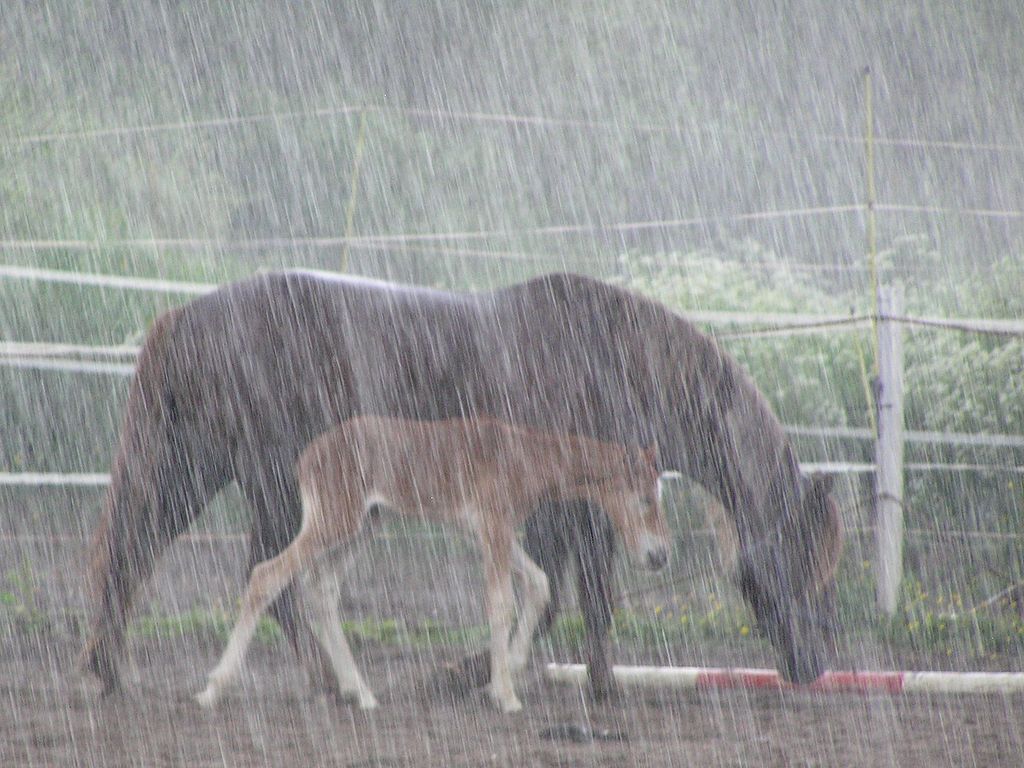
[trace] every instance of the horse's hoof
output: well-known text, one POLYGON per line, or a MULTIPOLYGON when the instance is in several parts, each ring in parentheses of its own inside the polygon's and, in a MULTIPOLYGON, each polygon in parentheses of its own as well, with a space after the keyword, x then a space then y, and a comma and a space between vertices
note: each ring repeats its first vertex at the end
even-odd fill
POLYGON ((574 723, 561 723, 545 729, 538 734, 541 739, 549 740, 570 741, 577 744, 590 743, 593 739, 593 735, 590 729, 585 726, 574 723))
POLYGON ((77 663, 78 668, 83 674, 95 676, 101 682, 101 699, 113 697, 123 692, 122 680, 119 666, 108 651, 103 651, 98 643, 94 643, 79 656, 77 663))
POLYGON ((126 690, 119 682, 107 684, 104 680, 100 692, 100 699, 104 701, 111 701, 120 699, 126 697, 126 690))
POLYGON ((481 674, 469 663, 472 659, 467 659, 460 664, 456 663, 444 664, 429 677, 424 680, 422 686, 427 696, 433 699, 450 701, 455 698, 461 698, 487 684, 489 677, 489 668, 485 668, 481 674))
POLYGON ((620 690, 617 684, 594 684, 592 683, 589 690, 590 696, 594 703, 601 704, 612 704, 619 703, 622 699, 620 690))

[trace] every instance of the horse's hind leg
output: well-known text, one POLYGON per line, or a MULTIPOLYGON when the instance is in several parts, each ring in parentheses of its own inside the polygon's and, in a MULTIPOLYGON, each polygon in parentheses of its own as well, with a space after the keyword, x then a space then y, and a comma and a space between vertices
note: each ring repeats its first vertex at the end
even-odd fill
POLYGON ((547 632, 552 626, 560 608, 560 600, 571 554, 569 527, 574 524, 577 512, 582 503, 573 501, 545 500, 525 523, 523 547, 525 552, 546 574, 549 585, 549 599, 538 624, 541 632, 547 632))
POLYGON ((351 568, 355 555, 347 546, 344 549, 326 556, 313 566, 308 580, 303 586, 311 612, 314 626, 318 631, 318 638, 329 656, 340 687, 341 697, 353 697, 361 710, 376 708, 377 702, 372 692, 363 679, 356 664, 342 627, 338 606, 340 598, 340 577, 351 568))
POLYGON ((92 542, 90 570, 97 601, 88 639, 81 656, 81 667, 100 678, 105 695, 121 688, 120 664, 127 622, 133 599, 140 585, 151 575, 156 559, 169 543, 184 531, 229 478, 228 461, 219 459, 212 444, 199 448, 182 444, 183 437, 166 434, 155 424, 137 422, 145 416, 134 412, 127 421, 121 447, 114 463, 103 515, 92 542))

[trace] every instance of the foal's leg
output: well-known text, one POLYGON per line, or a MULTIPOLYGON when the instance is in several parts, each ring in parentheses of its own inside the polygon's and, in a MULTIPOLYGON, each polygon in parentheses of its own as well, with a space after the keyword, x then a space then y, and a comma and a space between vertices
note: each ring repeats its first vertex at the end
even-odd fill
POLYGON ((490 627, 491 673, 489 696, 501 712, 510 713, 520 711, 522 707, 512 684, 509 657, 509 638, 514 608, 514 599, 511 578, 510 558, 514 535, 510 529, 482 531, 481 535, 486 583, 486 596, 487 610, 490 627))
POLYGON ((201 705, 209 707, 215 705, 224 690, 236 677, 240 669, 260 616, 267 607, 291 582, 300 569, 323 549, 317 537, 305 529, 280 555, 262 563, 253 569, 243 601, 242 610, 230 637, 228 644, 218 664, 209 675, 207 688, 195 697, 201 705))
MULTIPOLYGON (((252 526, 248 561, 245 571, 246 580, 257 565, 278 555, 294 540, 301 528, 303 516, 296 472, 282 469, 294 466, 296 455, 290 452, 274 454, 264 453, 252 458, 254 449, 250 448, 243 455, 244 467, 238 479, 239 488, 251 509, 252 526)), ((302 610, 296 583, 286 587, 269 606, 268 613, 279 625, 305 671, 313 689, 337 690, 337 685, 325 652, 315 637, 307 617, 302 610)))
MULTIPOLYGON (((558 598, 565 580, 570 554, 566 528, 566 520, 572 509, 572 503, 551 500, 542 502, 537 509, 526 521, 523 548, 529 558, 545 572, 548 582, 550 596, 538 625, 543 634, 551 627, 558 609, 558 598)), ((490 654, 487 649, 466 657, 448 672, 444 684, 462 689, 482 687, 488 683, 491 665, 490 654)))
POLYGON ((519 670, 524 667, 528 658, 537 624, 550 598, 550 592, 548 578, 543 570, 532 560, 518 543, 513 540, 512 547, 512 568, 518 577, 522 586, 523 605, 518 617, 516 631, 510 647, 510 665, 513 670, 519 670))
POLYGON ((355 554, 348 550, 337 553, 331 553, 314 565, 308 581, 303 588, 308 595, 307 602, 319 640, 326 650, 334 669, 342 696, 353 696, 361 710, 376 709, 377 702, 371 690, 364 681, 354 659, 342 627, 338 607, 340 596, 340 577, 351 567, 355 554))

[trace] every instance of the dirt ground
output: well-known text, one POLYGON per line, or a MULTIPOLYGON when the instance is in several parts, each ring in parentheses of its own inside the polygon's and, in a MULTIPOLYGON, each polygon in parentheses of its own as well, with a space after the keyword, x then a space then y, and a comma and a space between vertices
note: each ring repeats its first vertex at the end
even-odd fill
POLYGON ((217 655, 215 647, 172 649, 165 647, 136 648, 141 679, 126 697, 98 699, 94 686, 67 675, 67 656, 57 648, 21 649, 3 659, 0 691, 0 765, 15 766, 288 766, 625 766, 796 766, 1022 765, 1021 697, 981 696, 944 698, 727 692, 663 694, 627 693, 619 703, 592 707, 574 687, 558 687, 543 680, 537 664, 520 684, 525 710, 514 716, 500 716, 478 694, 444 700, 422 686, 435 661, 404 649, 378 649, 360 654, 365 673, 377 692, 382 706, 370 715, 309 693, 299 672, 283 648, 259 647, 250 660, 245 682, 212 714, 202 710, 190 700, 217 655), (608 730, 627 740, 597 740, 585 744, 543 738, 543 731, 561 723, 608 730))
MULTIPOLYGON (((135 680, 125 696, 101 700, 96 682, 79 678, 73 667, 80 641, 75 618, 84 609, 82 540, 21 537, 0 541, 0 564, 29 572, 20 587, 48 620, 46 631, 26 632, 0 620, 0 766, 362 766, 759 766, 991 766, 1024 764, 1024 696, 874 696, 740 691, 659 693, 628 691, 617 703, 594 706, 575 688, 546 682, 541 671, 554 652, 541 644, 518 686, 525 710, 513 716, 498 715, 478 692, 459 698, 432 692, 426 682, 444 661, 456 658, 464 648, 369 644, 355 653, 382 706, 369 715, 311 693, 291 651, 282 643, 254 644, 241 685, 211 714, 191 701, 221 650, 218 643, 192 634, 132 638, 135 680), (621 736, 582 743, 544 737, 545 730, 569 724, 621 736)), ((463 624, 481 621, 471 561, 460 548, 429 541, 418 558, 398 550, 377 554, 391 563, 374 574, 371 567, 356 575, 343 606, 348 617, 385 616, 463 624)), ((241 592, 241 545, 180 542, 163 561, 139 608, 164 614, 213 605, 231 606, 241 592)), ((772 660, 763 645, 751 640, 729 649, 703 646, 615 649, 618 663, 769 666, 772 660)), ((838 660, 838 668, 900 668, 879 649, 858 645, 855 656, 838 660)), ((995 659, 992 668, 1017 669, 1021 660, 995 659)), ((918 659, 916 668, 928 668, 929 659, 918 659)))

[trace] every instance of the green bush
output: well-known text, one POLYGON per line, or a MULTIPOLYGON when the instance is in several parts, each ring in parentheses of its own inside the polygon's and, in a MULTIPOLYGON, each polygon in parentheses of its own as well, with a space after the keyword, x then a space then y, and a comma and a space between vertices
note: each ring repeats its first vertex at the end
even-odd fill
MULTIPOLYGON (((907 430, 1024 435, 1024 339, 907 326, 904 330, 905 420, 907 430)), ((681 312, 703 310, 844 315, 851 307, 858 313, 871 311, 867 289, 837 290, 790 269, 752 243, 736 243, 718 250, 623 259, 623 283, 681 312)), ((707 327, 748 371, 785 424, 866 427, 870 425, 865 376, 873 369, 873 346, 868 331, 735 339, 721 326, 707 327)), ((1000 279, 978 272, 955 270, 952 276, 934 267, 942 261, 922 238, 908 238, 881 255, 882 280, 906 279, 906 313, 925 316, 1024 317, 1024 304, 1018 291, 1024 272, 1019 259, 1009 259, 998 270, 1000 279), (906 265, 897 273, 890 261, 906 265)), ((905 493, 905 522, 908 529, 1018 532, 1024 519, 1022 484, 1018 476, 989 471, 907 471, 905 493)), ((1021 577, 1024 568, 1013 540, 952 548, 907 540, 907 566, 921 577, 941 581, 982 597, 1021 577), (962 568, 950 569, 940 564, 950 555, 961 558, 962 568)), ((1016 449, 907 443, 906 463, 1021 464, 1022 452, 1016 449)), ((872 445, 868 441, 796 439, 801 460, 872 461, 872 445)), ((870 506, 869 475, 853 482, 862 506, 870 506)))

